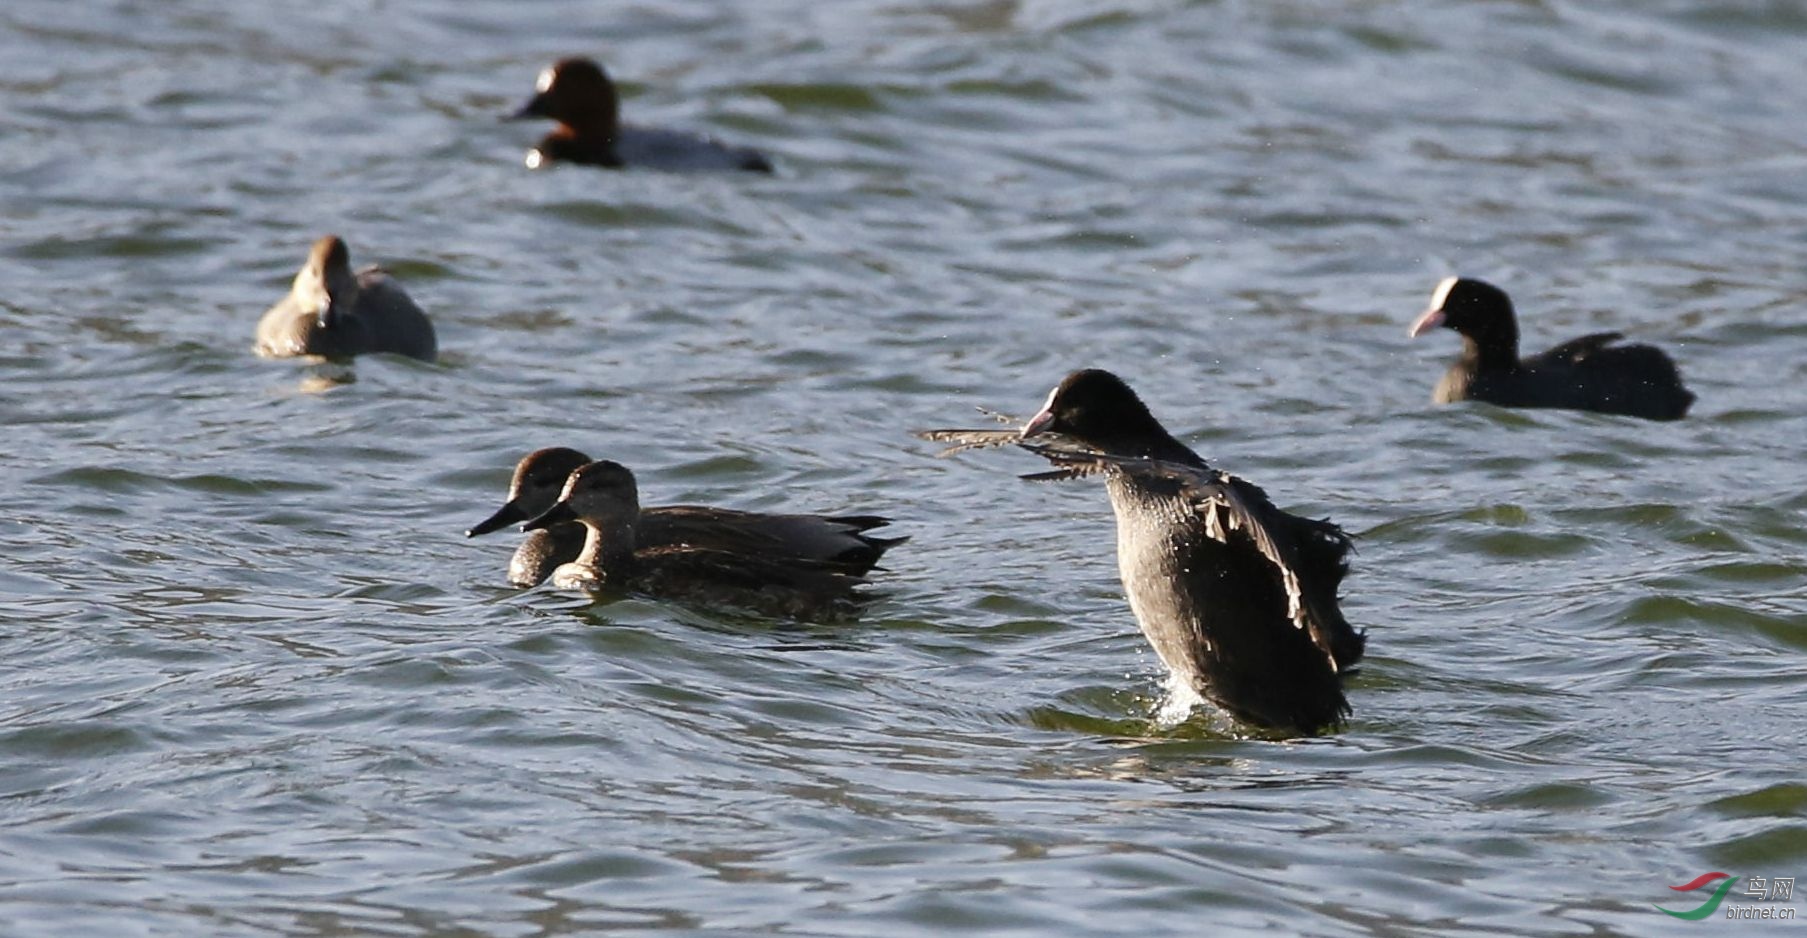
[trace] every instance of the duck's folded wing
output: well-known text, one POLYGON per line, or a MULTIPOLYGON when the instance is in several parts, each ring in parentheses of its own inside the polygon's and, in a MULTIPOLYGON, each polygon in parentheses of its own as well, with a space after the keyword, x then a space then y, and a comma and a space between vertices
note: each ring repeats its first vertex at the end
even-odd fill
POLYGON ((643 549, 635 554, 645 576, 668 583, 688 582, 751 591, 774 589, 829 594, 845 593, 866 582, 864 577, 849 573, 837 565, 795 558, 770 559, 717 549, 684 545, 667 545, 643 549))
POLYGON ((1346 557, 1352 546, 1350 536, 1334 523, 1295 517, 1277 508, 1258 486, 1219 470, 1142 457, 1128 457, 1063 448, 1024 444, 1024 448, 1048 459, 1061 468, 1022 477, 1033 482, 1114 472, 1178 485, 1181 495, 1191 507, 1208 537, 1231 547, 1241 542, 1253 547, 1277 571, 1287 599, 1287 617, 1296 627, 1306 631, 1315 646, 1329 658, 1334 670, 1343 670, 1361 656, 1362 637, 1346 622, 1336 604, 1336 590, 1346 569, 1346 557))
POLYGON ((803 514, 769 514, 701 506, 680 505, 655 507, 642 513, 640 534, 648 545, 675 545, 709 549, 776 561, 818 562, 845 572, 862 574, 871 569, 888 549, 908 538, 885 538, 865 533, 888 524, 890 519, 874 515, 823 516, 803 514))

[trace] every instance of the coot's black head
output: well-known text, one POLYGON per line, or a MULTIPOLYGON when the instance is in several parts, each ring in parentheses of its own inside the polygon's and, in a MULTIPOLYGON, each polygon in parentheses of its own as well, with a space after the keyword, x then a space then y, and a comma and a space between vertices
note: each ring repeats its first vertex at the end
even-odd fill
POLYGON ((1022 429, 1022 436, 1031 437, 1041 433, 1058 433, 1103 451, 1126 455, 1161 455, 1168 446, 1178 446, 1131 388, 1115 374, 1098 369, 1086 369, 1071 373, 1054 388, 1043 407, 1022 429))
POLYGON ((514 114, 515 118, 543 117, 555 120, 579 134, 613 137, 618 123, 618 96, 614 86, 601 66, 593 60, 581 57, 572 57, 561 60, 541 72, 536 83, 536 95, 514 114))
POLYGON ((1504 291, 1486 282, 1471 278, 1449 277, 1440 282, 1433 293, 1429 306, 1413 324, 1409 333, 1414 338, 1434 328, 1441 327, 1453 330, 1470 340, 1485 353, 1509 353, 1516 359, 1518 334, 1512 302, 1504 291))
POLYGON ((537 450, 522 458, 517 465, 510 486, 508 502, 492 516, 467 531, 467 538, 492 532, 512 523, 533 518, 544 512, 557 502, 571 472, 591 461, 588 456, 569 448, 554 447, 537 450))

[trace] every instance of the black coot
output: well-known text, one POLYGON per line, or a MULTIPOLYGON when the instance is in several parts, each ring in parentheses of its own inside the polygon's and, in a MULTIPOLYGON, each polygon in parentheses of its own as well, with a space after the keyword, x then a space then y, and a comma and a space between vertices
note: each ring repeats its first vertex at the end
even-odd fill
POLYGON ((1683 418, 1695 397, 1683 384, 1674 362, 1660 349, 1642 344, 1616 345, 1623 336, 1617 332, 1595 333, 1565 342, 1535 357, 1519 359, 1518 332, 1513 306, 1505 291, 1477 279, 1450 277, 1438 284, 1429 307, 1410 328, 1412 338, 1439 326, 1457 331, 1463 338, 1463 354, 1442 379, 1432 397, 1437 404, 1473 399, 1508 407, 1576 409, 1659 420, 1683 418))
POLYGON ((1172 672, 1201 695, 1247 723, 1291 733, 1310 734, 1337 728, 1350 711, 1340 682, 1362 655, 1365 637, 1349 625, 1338 607, 1338 588, 1346 572, 1351 539, 1333 522, 1297 517, 1276 507, 1259 487, 1211 467, 1167 433, 1133 391, 1117 376, 1098 369, 1069 374, 1052 392, 1044 408, 1017 433, 998 431, 928 431, 925 437, 959 444, 954 450, 1012 442, 1048 459, 1059 468, 1025 478, 1056 479, 1103 473, 1117 521, 1120 578, 1143 633, 1172 672))

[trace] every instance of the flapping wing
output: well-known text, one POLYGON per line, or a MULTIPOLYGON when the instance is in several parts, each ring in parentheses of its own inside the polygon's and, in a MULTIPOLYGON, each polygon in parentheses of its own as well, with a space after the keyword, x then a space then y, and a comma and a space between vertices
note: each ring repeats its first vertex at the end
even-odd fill
POLYGON ((1027 444, 1023 446, 1062 468, 1054 472, 1038 474, 1041 478, 1076 477, 1113 472, 1179 483, 1182 496, 1193 506, 1208 536, 1221 543, 1230 545, 1232 534, 1242 533, 1280 573, 1288 599, 1288 616, 1298 627, 1307 628, 1305 599, 1291 552, 1279 542, 1262 515, 1274 511, 1258 490, 1221 471, 1143 457, 1129 457, 1027 444), (1264 503, 1257 509, 1241 489, 1245 486, 1264 503))
MULTIPOLYGON (((1050 453, 1085 455, 1096 455, 1095 450, 1059 433, 1044 432, 1026 440, 1018 430, 939 429, 916 431, 915 435, 925 440, 953 444, 937 455, 945 457, 972 450, 1017 445, 1029 451, 1056 461, 1050 453)), ((1104 470, 1099 466, 1078 474, 1088 474, 1104 470)), ((1066 478, 1075 476, 1064 471, 1058 477, 1066 478)))
POLYGON ((1353 540, 1333 523, 1296 518, 1275 507, 1258 487, 1221 471, 1162 460, 1024 443, 1022 447, 1060 466, 1059 470, 1022 477, 1034 481, 1073 478, 1111 472, 1177 483, 1182 497, 1191 505, 1208 537, 1230 547, 1240 536, 1278 572, 1287 600, 1287 619, 1310 636, 1314 644, 1326 654, 1334 670, 1343 670, 1360 656, 1360 640, 1335 607, 1335 591, 1353 540))
MULTIPOLYGON (((944 457, 974 449, 993 448, 1020 442, 1022 438, 1020 430, 1014 429, 936 429, 915 431, 913 435, 926 440, 953 444, 936 455, 944 457)), ((978 408, 979 412, 1001 424, 1012 426, 1020 422, 1004 414, 984 408, 978 408)))
POLYGON ((1020 432, 1015 430, 965 429, 933 429, 916 431, 915 436, 929 441, 952 444, 937 455, 944 457, 971 450, 997 447, 1019 443, 1022 439, 1020 432))

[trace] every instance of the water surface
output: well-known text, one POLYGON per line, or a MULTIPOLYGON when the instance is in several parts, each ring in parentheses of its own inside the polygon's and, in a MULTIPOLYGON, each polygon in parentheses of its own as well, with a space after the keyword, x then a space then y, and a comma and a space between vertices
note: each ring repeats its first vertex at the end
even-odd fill
POLYGON ((1784 4, 1168 2, 597 4, 326 0, 306 13, 222 0, 87 4, 18 0, 0 10, 1 303, 0 446, 0 917, 10 935, 577 935, 617 928, 700 934, 896 935, 985 934, 1646 935, 1712 928, 1662 917, 1705 896, 1668 891, 1708 870, 1775 878, 1807 873, 1807 790, 1800 781, 1806 627, 1807 132, 1797 117, 1807 19, 1784 4), (908 429, 975 422, 979 406, 1027 415, 1067 369, 1119 370, 1181 438, 1299 512, 1334 518, 1361 536, 1345 609, 1371 636, 1348 731, 1311 742, 1248 740, 1213 713, 1158 727, 1161 673, 1120 596, 1101 490, 1016 483, 1033 460, 1004 451, 939 460, 908 429), (912 541, 889 556, 880 599, 857 625, 807 626, 502 586, 509 539, 460 536, 497 506, 515 457, 563 444, 630 464, 648 501, 890 514, 912 541), (1427 404, 1455 340, 1404 336, 1438 278, 1457 271, 1498 281, 1517 298, 1530 347, 1610 328, 1669 348, 1702 399, 1684 423, 1427 404), (322 392, 301 365, 253 358, 252 329, 321 233, 393 271, 439 323, 441 364, 373 358, 322 392), (774 178, 524 170, 520 158, 543 128, 502 122, 551 59, 594 53, 623 81, 630 120, 702 130, 773 155, 774 178))

